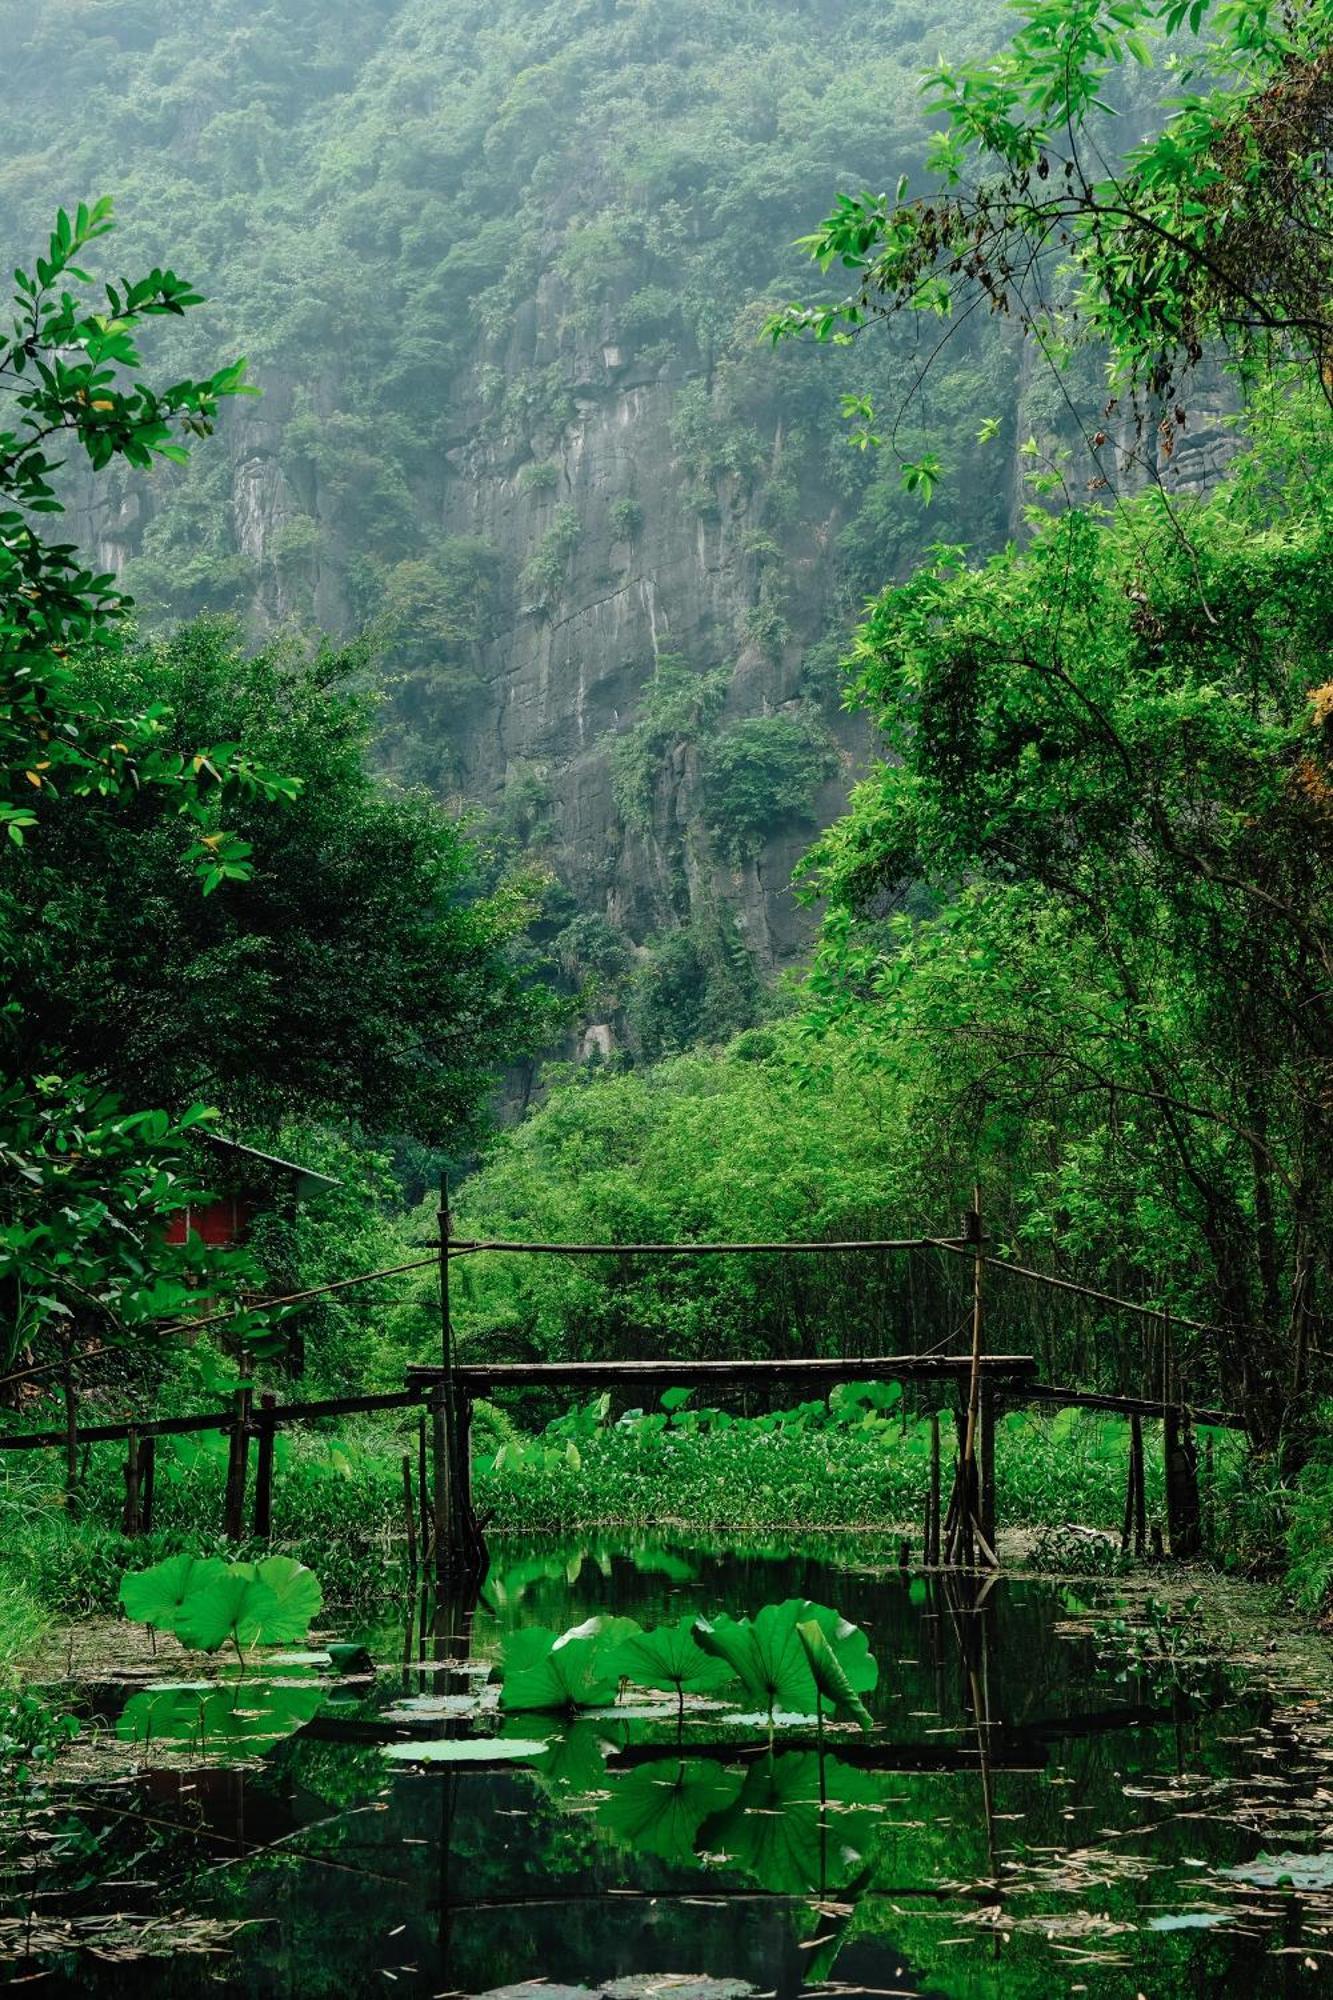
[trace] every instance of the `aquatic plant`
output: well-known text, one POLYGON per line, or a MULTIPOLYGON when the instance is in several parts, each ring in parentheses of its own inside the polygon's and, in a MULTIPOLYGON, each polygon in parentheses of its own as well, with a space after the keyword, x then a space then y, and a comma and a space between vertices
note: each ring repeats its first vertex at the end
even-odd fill
POLYGON ((780 1604, 764 1606, 752 1619, 733 1619, 725 1614, 696 1621, 695 1634, 701 1649, 725 1660, 772 1719, 778 1709, 809 1716, 819 1709, 822 1691, 798 1627, 813 1622, 827 1642, 827 1656, 821 1650, 821 1663, 834 1658, 850 1692, 859 1695, 875 1687, 879 1675, 864 1632, 833 1609, 792 1598, 780 1604))
POLYGON ((684 1693, 711 1694, 735 1679, 735 1670, 726 1659, 703 1649, 695 1635, 695 1617, 689 1613, 676 1623, 640 1630, 627 1637, 618 1650, 615 1661, 622 1677, 644 1688, 665 1690, 675 1693, 683 1709, 684 1693))
POLYGON ((618 1661, 624 1642, 640 1628, 629 1618, 594 1617, 559 1635, 539 1626, 522 1628, 508 1638, 503 1651, 501 1706, 508 1710, 555 1711, 607 1705, 615 1699, 622 1677, 618 1661))
POLYGON ((239 1653, 246 1645, 290 1643, 304 1639, 323 1602, 319 1581, 311 1570, 288 1556, 272 1556, 257 1562, 227 1562, 219 1558, 197 1558, 184 1554, 170 1557, 142 1571, 122 1575, 118 1599, 130 1619, 173 1634, 190 1649, 213 1653, 230 1641, 239 1653))

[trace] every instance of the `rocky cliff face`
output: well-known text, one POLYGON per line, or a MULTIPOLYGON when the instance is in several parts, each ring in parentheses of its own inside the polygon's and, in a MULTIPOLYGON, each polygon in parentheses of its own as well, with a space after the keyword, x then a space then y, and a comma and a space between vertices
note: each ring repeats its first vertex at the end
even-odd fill
MULTIPOLYGON (((555 365, 568 386, 569 414, 558 431, 488 436, 480 411, 449 455, 440 516, 447 533, 479 538, 500 552, 516 582, 503 623, 479 648, 480 691, 458 720, 455 736, 464 795, 498 808, 516 779, 535 778, 550 800, 549 849, 582 908, 599 912, 638 941, 720 901, 732 910, 757 964, 770 971, 801 954, 812 920, 792 902, 789 876, 812 831, 838 811, 863 733, 837 715, 831 683, 821 690, 823 725, 836 731, 840 752, 800 823, 775 824, 753 853, 728 863, 704 833, 700 808, 701 742, 685 737, 666 747, 653 782, 649 823, 627 826, 613 792, 613 745, 635 723, 663 657, 729 668, 729 687, 712 725, 719 730, 741 717, 795 711, 812 697, 802 662, 838 613, 830 546, 839 521, 834 497, 805 487, 796 528, 778 545, 786 584, 782 628, 764 641, 746 632, 763 588, 755 544, 765 540, 765 481, 723 473, 704 505, 692 494, 673 426, 685 374, 679 364, 641 361, 627 343, 610 338, 560 351, 556 300, 548 295, 516 329, 503 357, 504 380, 555 365), (523 565, 572 516, 578 525, 557 583, 545 598, 523 565)), ((764 474, 781 474, 784 447, 780 417, 763 441, 764 474)))
MULTIPOLYGON (((608 925, 630 952, 701 923, 763 975, 801 958, 814 921, 790 893, 791 869, 874 747, 840 705, 839 657, 864 597, 944 540, 985 552, 1021 529, 1028 433, 1059 443, 1063 401, 1030 374, 1011 327, 972 320, 933 361, 918 395, 919 332, 895 327, 850 350, 763 346, 759 331, 774 307, 821 284, 793 243, 842 187, 888 186, 919 162, 925 134, 917 79, 943 49, 954 61, 997 45, 1005 10, 984 0, 584 0, 566 9, 454 0, 209 0, 196 22, 170 0, 100 6, 54 0, 38 14, 2 0, 19 86, 0 109, 0 220, 18 245, 36 238, 75 171, 82 192, 114 185, 126 223, 118 269, 173 259, 221 303, 156 345, 167 376, 248 351, 264 400, 236 411, 190 469, 102 483, 95 512, 76 507, 74 529, 102 567, 123 572, 149 620, 233 610, 258 634, 282 627, 378 635, 386 680, 385 762, 396 773, 489 814, 504 842, 554 871, 574 912, 608 925), (856 451, 839 408, 843 394, 872 396, 893 449, 856 451), (901 490, 900 460, 931 450, 946 468, 930 509, 901 490)), ((1218 447, 1187 433, 1170 471, 1185 484, 1211 475, 1218 447)))

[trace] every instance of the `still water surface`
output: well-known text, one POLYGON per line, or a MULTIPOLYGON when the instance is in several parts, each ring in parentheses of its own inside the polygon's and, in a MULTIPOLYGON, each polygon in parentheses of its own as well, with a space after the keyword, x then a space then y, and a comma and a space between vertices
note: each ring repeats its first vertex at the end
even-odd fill
POLYGON ((1326 1700, 1251 1659, 1220 1659, 1181 1600, 1167 1613, 1114 1585, 913 1579, 879 1566, 851 1540, 823 1559, 749 1548, 500 1544, 479 1604, 340 1632, 367 1645, 377 1671, 340 1678, 317 1656, 215 1671, 217 1685, 174 1687, 161 1659, 48 1690, 94 1728, 50 1788, 7 1828, 7 1973, 51 1992, 171 1994, 216 1987, 239 1995, 486 1994, 543 1980, 545 2000, 608 1994, 615 2000, 726 2000, 806 1994, 1186 1996, 1333 1993, 1333 1715, 1326 1700), (792 1596, 831 1605, 867 1630, 879 1668, 873 1729, 736 1723, 734 1708, 634 1697, 592 1717, 500 1715, 483 1682, 508 1630, 533 1623, 559 1631, 605 1611, 654 1625, 690 1612, 745 1614, 792 1596))

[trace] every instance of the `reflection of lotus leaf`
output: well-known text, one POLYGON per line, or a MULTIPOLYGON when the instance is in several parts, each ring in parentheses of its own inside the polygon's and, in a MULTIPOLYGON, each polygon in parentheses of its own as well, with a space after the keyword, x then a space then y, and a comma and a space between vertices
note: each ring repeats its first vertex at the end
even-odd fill
POLYGON ((817 1705, 817 1688, 798 1628, 802 1622, 814 1622, 823 1631, 851 1689, 860 1694, 874 1687, 878 1676, 865 1633, 831 1608, 792 1598, 780 1604, 764 1606, 752 1619, 735 1620, 723 1614, 696 1622, 696 1636, 702 1649, 727 1661, 752 1695, 771 1711, 779 1707, 804 1715, 813 1714, 817 1705))
POLYGON ((617 1776, 597 1815, 598 1823, 620 1844, 678 1864, 696 1862, 695 1837, 702 1822, 733 1804, 743 1785, 740 1774, 706 1759, 683 1759, 645 1765, 617 1776))
MULTIPOLYGON (((624 1733, 613 1734, 603 1725, 580 1721, 565 1725, 548 1743, 542 1756, 534 1760, 533 1767, 547 1790, 562 1794, 583 1794, 601 1790, 605 1784, 605 1761, 607 1749, 615 1744, 624 1733)), ((521 1716, 511 1716, 501 1723, 501 1739, 509 1739, 526 1734, 532 1726, 521 1716)))
POLYGON ((508 1710, 548 1711, 605 1705, 613 1700, 621 1679, 614 1657, 625 1640, 639 1629, 632 1619, 594 1617, 558 1636, 541 1627, 527 1627, 510 1634, 504 1645, 501 1705, 508 1710))
POLYGON ((540 1757, 550 1747, 545 1740, 510 1737, 490 1738, 429 1739, 415 1742, 395 1743, 382 1746, 384 1755, 391 1760, 416 1763, 444 1763, 526 1761, 540 1757))
POLYGON ((816 1752, 790 1752, 766 1759, 750 1768, 736 1802, 701 1827, 698 1842, 701 1851, 725 1856, 771 1893, 822 1894, 845 1884, 863 1870, 876 1840, 877 1818, 871 1809, 879 1804, 880 1790, 873 1776, 816 1752))
POLYGON ((1261 1852, 1252 1862, 1217 1871, 1221 1877, 1267 1888, 1288 1884, 1296 1891, 1315 1892, 1333 1890, 1333 1851, 1311 1853, 1284 1852, 1272 1855, 1261 1852))
POLYGON ((643 1687, 668 1690, 680 1696, 687 1692, 703 1693, 715 1691, 735 1678, 734 1670, 725 1659, 705 1652, 694 1637, 694 1617, 689 1613, 676 1623, 634 1633, 618 1648, 614 1663, 621 1676, 643 1687))
POLYGON ((682 1556, 667 1550, 640 1550, 632 1552, 631 1559, 634 1569, 641 1574, 661 1575, 672 1581, 679 1582, 692 1581, 697 1574, 696 1566, 682 1556))
POLYGON ((119 1739, 143 1743, 161 1742, 190 1745, 202 1752, 214 1747, 234 1749, 239 1743, 251 1750, 266 1748, 291 1734, 315 1714, 324 1700, 324 1690, 318 1686, 288 1682, 237 1681, 232 1683, 180 1685, 139 1690, 127 1702, 116 1724, 119 1739))

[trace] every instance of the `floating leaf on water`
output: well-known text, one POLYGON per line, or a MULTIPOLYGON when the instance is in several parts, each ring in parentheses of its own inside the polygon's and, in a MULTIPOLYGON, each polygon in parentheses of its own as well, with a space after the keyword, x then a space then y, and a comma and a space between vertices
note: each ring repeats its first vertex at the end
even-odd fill
POLYGON ((430 1739, 382 1746, 383 1755, 392 1761, 422 1763, 463 1763, 467 1762, 526 1761, 539 1757, 550 1748, 546 1740, 503 1737, 491 1738, 430 1739))
POLYGON ((1285 1852, 1271 1855, 1262 1852, 1250 1862, 1216 1871, 1220 1877, 1268 1888, 1290 1885, 1296 1891, 1325 1891, 1333 1889, 1333 1851, 1312 1853, 1285 1852))

